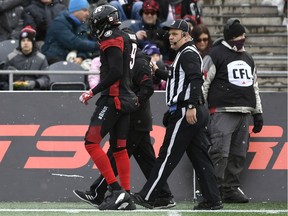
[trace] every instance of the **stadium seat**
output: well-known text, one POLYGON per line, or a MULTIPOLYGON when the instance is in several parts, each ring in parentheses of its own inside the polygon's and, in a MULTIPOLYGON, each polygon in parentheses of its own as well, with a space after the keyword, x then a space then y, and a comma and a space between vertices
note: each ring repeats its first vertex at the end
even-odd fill
POLYGON ((7 55, 13 51, 13 50, 19 46, 19 42, 18 40, 14 40, 10 39, 12 40, 5 40, 0 42, 0 62, 6 61, 7 55))
MULTIPOLYGON (((86 90, 85 77, 85 75, 81 74, 53 74, 53 72, 49 73, 50 81, 50 90, 86 90)), ((85 70, 79 65, 71 62, 64 61, 61 61, 51 64, 49 67, 49 71, 83 71, 85 70)))

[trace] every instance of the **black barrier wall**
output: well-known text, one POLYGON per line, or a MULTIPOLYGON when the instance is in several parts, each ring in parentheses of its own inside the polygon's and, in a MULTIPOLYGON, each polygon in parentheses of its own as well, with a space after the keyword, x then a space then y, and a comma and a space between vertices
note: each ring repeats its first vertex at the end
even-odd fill
MULTIPOLYGON (((92 99, 87 107, 79 102, 80 92, 1 92, 0 97, 1 101, 0 116, 0 201, 78 201, 71 190, 75 189, 86 190, 99 174, 97 169, 83 147, 83 138, 93 111, 96 98, 92 99)), ((264 127, 261 133, 251 135, 248 157, 245 169, 242 176, 243 189, 251 201, 273 202, 278 201, 287 201, 287 170, 288 166, 287 159, 288 148, 287 135, 287 93, 261 93, 264 115, 264 127)), ((194 195, 193 188, 193 170, 190 162, 185 155, 168 180, 176 201, 193 200, 194 195)), ((162 116, 166 109, 163 92, 155 92, 151 100, 154 123, 153 130, 151 134, 156 153, 158 153, 165 131, 162 125, 162 116)), ((137 192, 146 181, 135 161, 131 158, 131 192, 137 192)), ((103 144, 103 148, 107 151, 108 145, 107 138, 103 144)))

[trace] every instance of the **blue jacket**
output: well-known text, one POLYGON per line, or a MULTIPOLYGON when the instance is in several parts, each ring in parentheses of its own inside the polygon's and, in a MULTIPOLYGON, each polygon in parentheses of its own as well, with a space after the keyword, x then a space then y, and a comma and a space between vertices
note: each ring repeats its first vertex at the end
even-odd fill
POLYGON ((83 59, 90 58, 93 52, 97 52, 99 50, 99 46, 97 42, 88 39, 88 27, 84 24, 80 24, 71 18, 67 11, 66 11, 59 14, 53 21, 47 32, 44 43, 42 47, 42 52, 46 57, 49 63, 52 60, 56 60, 58 61, 65 60, 68 53, 73 50, 77 50, 77 57, 83 57, 83 59))

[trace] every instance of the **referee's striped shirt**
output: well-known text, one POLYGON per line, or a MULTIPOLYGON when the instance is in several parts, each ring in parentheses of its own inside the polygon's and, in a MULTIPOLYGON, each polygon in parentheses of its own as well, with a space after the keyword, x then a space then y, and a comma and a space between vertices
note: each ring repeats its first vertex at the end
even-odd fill
POLYGON ((202 87, 203 81, 202 75, 203 65, 202 59, 194 44, 193 46, 190 42, 185 45, 181 47, 169 69, 169 76, 167 80, 166 89, 166 104, 169 106, 180 103, 187 102, 197 105, 198 99, 201 98, 202 92, 201 85, 202 87))

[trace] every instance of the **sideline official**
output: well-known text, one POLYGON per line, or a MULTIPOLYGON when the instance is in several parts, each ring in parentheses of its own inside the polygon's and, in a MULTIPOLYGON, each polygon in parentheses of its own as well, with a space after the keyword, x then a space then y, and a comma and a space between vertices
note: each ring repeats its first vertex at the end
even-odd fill
MULTIPOLYGON (((171 65, 169 72, 160 70, 154 63, 153 70, 159 78, 167 80, 166 95, 166 102, 169 108, 168 112, 164 114, 163 122, 166 127, 166 133, 155 165, 152 170, 149 178, 139 193, 136 193, 132 196, 135 203, 148 208, 153 208, 150 204, 155 198, 160 189, 181 159, 185 151, 189 149, 190 158, 196 173, 204 200, 193 208, 196 210, 203 210, 205 209, 214 210, 223 208, 216 182, 216 178, 213 173, 213 165, 208 155, 207 148, 204 144, 205 132, 205 128, 208 123, 209 117, 208 111, 204 104, 204 100, 201 87, 203 83, 202 72, 202 58, 191 40, 189 26, 185 20, 176 20, 169 26, 169 39, 171 48, 178 51, 174 61, 171 65)), ((190 171, 193 172, 192 166, 190 171)))

